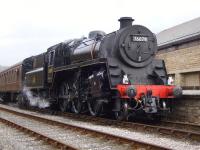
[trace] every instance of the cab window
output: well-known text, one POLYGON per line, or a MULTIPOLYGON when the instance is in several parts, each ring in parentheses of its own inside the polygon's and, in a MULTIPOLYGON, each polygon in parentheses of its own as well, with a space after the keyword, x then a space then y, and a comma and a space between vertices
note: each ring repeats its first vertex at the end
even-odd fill
POLYGON ((51 51, 50 53, 49 51, 49 65, 53 65, 54 57, 55 51, 51 51))

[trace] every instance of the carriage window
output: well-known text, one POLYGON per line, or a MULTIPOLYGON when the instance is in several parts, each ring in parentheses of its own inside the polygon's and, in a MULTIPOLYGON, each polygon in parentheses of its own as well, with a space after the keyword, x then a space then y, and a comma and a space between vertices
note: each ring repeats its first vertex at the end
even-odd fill
POLYGON ((51 51, 49 54, 49 65, 53 65, 54 57, 54 51, 51 51))

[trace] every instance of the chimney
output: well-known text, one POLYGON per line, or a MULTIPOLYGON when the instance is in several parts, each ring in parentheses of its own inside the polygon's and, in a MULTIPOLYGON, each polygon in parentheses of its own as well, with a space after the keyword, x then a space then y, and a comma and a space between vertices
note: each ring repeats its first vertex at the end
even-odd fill
POLYGON ((130 26, 132 26, 132 22, 135 20, 131 18, 133 17, 122 17, 118 20, 120 23, 120 29, 130 26))

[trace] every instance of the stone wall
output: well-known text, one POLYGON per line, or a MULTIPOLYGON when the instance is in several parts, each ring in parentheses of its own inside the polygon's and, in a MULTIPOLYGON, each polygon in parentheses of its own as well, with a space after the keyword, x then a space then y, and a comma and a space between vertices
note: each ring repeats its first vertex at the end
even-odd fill
MULTIPOLYGON (((186 43, 182 43, 177 45, 174 45, 160 49, 158 51, 156 58, 165 60, 166 67, 168 74, 172 76, 173 77, 175 81, 175 85, 179 85, 185 88, 191 89, 195 89, 200 90, 200 39, 195 39, 197 40, 190 41, 186 43)), ((166 119, 168 120, 181 121, 200 124, 200 95, 198 96, 193 96, 185 95, 180 99, 175 99, 174 102, 174 108, 172 113, 168 115, 166 119)))
POLYGON ((177 85, 184 86, 188 84, 188 86, 192 86, 194 82, 195 83, 199 84, 193 86, 200 86, 200 40, 198 40, 196 41, 190 42, 179 45, 169 47, 164 49, 160 49, 156 56, 156 58, 160 59, 164 59, 166 66, 168 74, 170 74, 174 76, 175 78, 175 84, 177 85), (188 82, 188 75, 190 75, 191 82, 192 83, 188 82), (191 75, 193 74, 187 74, 189 73, 194 73, 194 76, 191 75))
POLYGON ((200 96, 184 96, 184 97, 180 99, 176 99, 174 102, 174 105, 173 112, 166 117, 167 120, 177 121, 181 121, 186 122, 199 124, 200 126, 200 96))

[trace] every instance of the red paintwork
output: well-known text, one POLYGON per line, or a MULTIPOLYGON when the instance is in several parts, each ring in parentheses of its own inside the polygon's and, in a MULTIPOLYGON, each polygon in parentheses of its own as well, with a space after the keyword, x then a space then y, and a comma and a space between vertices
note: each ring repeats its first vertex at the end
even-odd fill
MULTIPOLYGON (((137 100, 139 100, 140 99, 142 94, 144 93, 146 95, 147 90, 152 90, 152 96, 155 96, 161 98, 174 98, 173 93, 173 89, 176 87, 172 85, 134 85, 136 88, 137 94, 134 98, 137 100)), ((129 98, 126 93, 127 88, 131 85, 118 84, 120 85, 117 85, 117 88, 121 96, 121 98, 125 98, 125 99, 129 98)))

